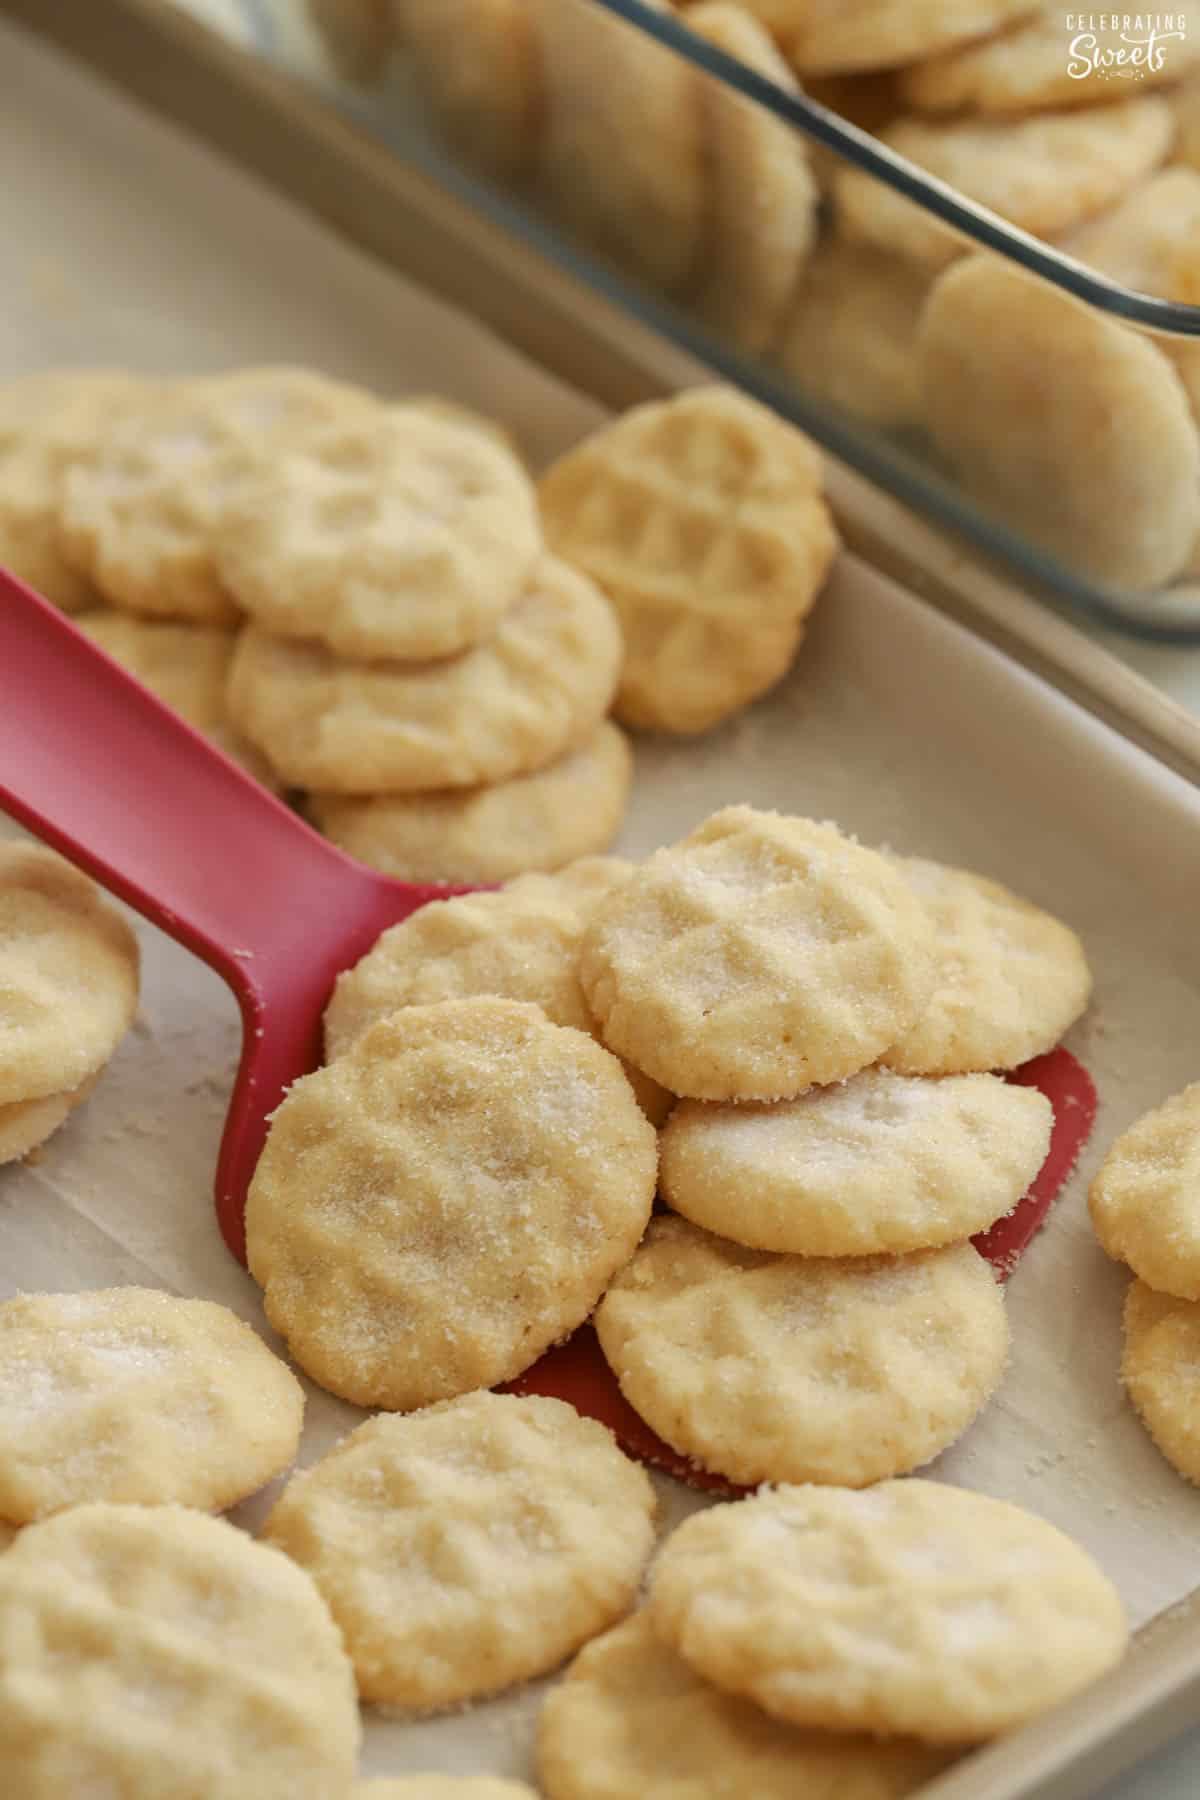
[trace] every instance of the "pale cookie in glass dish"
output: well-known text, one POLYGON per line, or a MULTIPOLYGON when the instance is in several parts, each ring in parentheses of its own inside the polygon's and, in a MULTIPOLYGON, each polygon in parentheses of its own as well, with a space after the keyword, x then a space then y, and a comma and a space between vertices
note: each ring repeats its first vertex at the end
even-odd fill
MULTIPOLYGON (((343 1054, 366 1029, 400 1007, 489 994, 539 1005, 552 1023, 597 1033, 580 983, 578 969, 581 941, 598 906, 633 873, 633 865, 617 858, 586 858, 550 876, 535 874, 518 877, 498 893, 461 896, 425 908, 385 933, 361 961, 338 978, 323 1021, 327 1059, 343 1054)), ((627 1062, 622 1066, 639 1103, 651 1122, 660 1126, 674 1102, 674 1096, 627 1062)))
POLYGON ((81 614, 76 621, 80 630, 189 724, 266 786, 277 792, 280 785, 266 758, 231 725, 226 698, 228 677, 237 641, 234 631, 221 627, 146 618, 112 609, 102 609, 81 614))
POLYGON ((1072 48, 1075 37, 1090 39, 1096 51, 1132 53, 1120 33, 1120 15, 1108 15, 1113 21, 1112 31, 1089 32, 1083 14, 1078 32, 1070 30, 1067 12, 1058 5, 1045 6, 1002 34, 965 44, 898 72, 897 83, 902 104, 923 112, 1003 116, 1071 107, 1089 107, 1112 100, 1127 85, 1140 92, 1173 83, 1200 58, 1200 8, 1191 0, 1184 0, 1171 14, 1183 22, 1181 34, 1160 43, 1157 60, 1144 54, 1137 65, 1087 70, 1087 57, 1072 48))
POLYGON ((901 257, 834 238, 821 244, 805 268, 777 353, 777 360, 802 389, 859 418, 889 430, 912 426, 919 421, 921 408, 916 371, 916 333, 931 283, 928 273, 901 257))
MULTIPOLYGON (((1148 94, 1081 111, 1051 113, 1013 120, 973 119, 942 121, 909 116, 892 121, 879 132, 881 143, 970 199, 1035 237, 1057 238, 1120 200, 1166 159, 1174 132, 1170 109, 1161 97, 1148 94)), ((849 239, 884 249, 935 273, 975 247, 972 242, 871 174, 844 167, 833 182, 838 231, 849 239)))
POLYGON ((1119 1661, 1129 1636, 1121 1599, 1084 1549, 1036 1515, 983 1494, 915 1478, 881 1484, 867 1492, 811 1487, 784 1487, 696 1515, 673 1533, 653 1570, 650 1603, 653 1627, 702 1677, 795 1724, 836 1731, 908 1734, 936 1744, 978 1743, 1022 1724, 1090 1684, 1119 1661))
POLYGON ((0 1104, 0 1166, 32 1156, 65 1122, 70 1115, 92 1092, 99 1078, 99 1074, 90 1077, 73 1090, 27 1101, 0 1104))
POLYGON ((1017 1204, 1038 1172, 1049 1148, 1054 1113, 1044 1095, 983 1073, 933 1080, 877 1068, 777 1104, 716 1104, 684 1099, 675 1106, 660 1139, 660 1192, 669 1206, 696 1224, 751 1248, 818 1258, 895 1253, 951 1244, 983 1231, 1017 1204))
POLYGON ((75 613, 98 602, 94 586, 62 555, 58 539, 59 498, 62 481, 74 461, 94 451, 112 411, 137 390, 135 378, 111 370, 56 370, 25 376, 0 384, 0 565, 66 612, 75 613))
POLYGON ((231 498, 257 475, 261 452, 252 435, 229 417, 210 383, 199 380, 146 385, 113 416, 90 454, 75 461, 65 476, 60 498, 59 543, 64 558, 96 587, 110 604, 136 613, 215 624, 236 624, 240 610, 216 574, 214 550, 231 498))
MULTIPOLYGON (((654 288, 675 289, 687 281, 699 255, 704 227, 707 180, 700 85, 692 66, 681 56, 600 7, 549 0, 530 0, 543 83, 543 105, 537 175, 541 196, 574 235, 599 254, 654 288)), ((669 13, 668 0, 645 0, 646 9, 669 13)))
POLYGON ((927 57, 947 46, 986 36, 1033 12, 1038 0, 857 0, 850 7, 841 0, 748 0, 748 8, 772 28, 795 67, 803 74, 828 74, 895 68, 927 57))
POLYGON ((349 1800, 361 1734, 352 1670, 334 1622, 310 1577, 278 1550, 256 1543, 227 1522, 179 1507, 97 1505, 78 1506, 24 1530, 0 1560, 0 1762, 9 1791, 23 1800, 62 1800, 100 1793, 126 1800, 172 1800, 184 1794, 225 1800, 349 1800))
POLYGON ((972 498, 1078 573, 1124 589, 1153 591, 1179 575, 1187 564, 1200 527, 1200 441, 1186 389, 1170 360, 1154 343, 1069 296, 992 257, 980 256, 956 265, 933 288, 918 333, 918 366, 925 421, 936 448, 972 498))
MULTIPOLYGON (((775 338, 802 269, 816 240, 818 191, 805 138, 791 126, 715 78, 701 76, 710 190, 707 229, 699 277, 689 306, 717 335, 752 354, 764 350, 775 338)), ((793 75, 764 28, 740 6, 721 0, 706 0, 688 12, 686 23, 706 41, 793 96, 800 91, 793 75)))
POLYGON ((670 1215, 655 1218, 632 1261, 617 1275, 597 1309, 594 1323, 604 1354, 632 1408, 677 1452, 736 1483, 815 1482, 860 1487, 922 1466, 960 1437, 1000 1383, 1009 1349, 1005 1304, 989 1264, 968 1243, 899 1257, 808 1258, 752 1251, 670 1215))
POLYGON ((94 883, 57 855, 41 846, 17 841, 0 844, 0 1106, 71 1094, 104 1066, 132 1024, 138 1000, 140 952, 132 930, 94 883))
POLYGON ((377 408, 368 414, 291 436, 229 510, 217 550, 217 569, 229 592, 260 625, 277 635, 316 640, 343 657, 419 662, 455 655, 488 638, 523 594, 543 553, 533 485, 513 453, 478 430, 414 407, 377 408))
POLYGON ((689 734, 706 730, 774 685, 788 670, 839 543, 823 494, 820 453, 802 434, 732 388, 695 388, 670 400, 636 407, 552 464, 539 485, 544 527, 550 547, 597 582, 616 607, 626 643, 615 714, 630 726, 689 734))
POLYGON ((598 912, 583 943, 580 977, 605 1043, 676 1095, 715 1100, 767 1100, 794 1096, 814 1084, 838 1081, 871 1063, 916 1022, 934 990, 934 947, 931 925, 902 871, 829 825, 735 805, 715 814, 679 843, 656 852, 598 912))
POLYGON ((250 1495, 292 1464, 299 1445, 305 1400, 298 1380, 247 1325, 222 1305, 134 1286, 83 1293, 22 1295, 0 1304, 0 1516, 20 1525, 86 1500, 178 1504, 219 1512, 250 1495))
POLYGON ((355 1430, 313 1467, 294 1477, 268 1518, 264 1536, 310 1572, 342 1631, 363 1700, 425 1712, 491 1694, 548 1671, 631 1609, 654 1542, 655 1493, 646 1472, 624 1455, 607 1429, 558 1399, 477 1393, 411 1415, 373 1419, 355 1430))
POLYGON ((1136 1120, 1112 1145, 1091 1184, 1088 1200, 1093 1227, 1103 1248, 1158 1292, 1191 1301, 1200 1300, 1200 1085, 1198 1081, 1136 1120))
POLYGON ((283 363, 238 368, 191 384, 203 395, 208 408, 231 428, 237 430, 268 459, 288 450, 298 434, 372 418, 382 410, 382 401, 368 389, 304 367, 283 363))
POLYGON ((755 1705, 702 1681, 658 1636, 645 1609, 585 1647, 546 1698, 539 1718, 536 1756, 539 1782, 550 1800, 749 1800, 904 1800, 948 1766, 948 1754, 917 1743, 799 1730, 775 1720, 755 1705))
POLYGON ((456 884, 500 882, 529 871, 551 872, 570 862, 605 850, 618 832, 626 810, 633 774, 633 752, 620 729, 605 719, 577 748, 540 769, 482 787, 360 797, 321 793, 308 794, 304 807, 310 819, 333 843, 370 866, 402 881, 456 884))
POLYGON ((372 1780, 357 1784, 353 1790, 352 1800, 538 1800, 533 1790, 521 1782, 485 1776, 458 1776, 430 1773, 372 1780))
POLYGON ((394 0, 394 9, 416 85, 440 133, 462 157, 485 172, 505 179, 521 175, 531 167, 537 148, 544 95, 530 0, 394 0))
POLYGON ((480 997, 400 1010, 367 1031, 344 1057, 294 1084, 275 1113, 245 1208, 249 1268, 264 1290, 266 1312, 301 1367, 325 1388, 357 1404, 404 1411, 514 1378, 585 1319, 640 1239, 650 1214, 657 1176, 657 1141, 617 1060, 585 1033, 552 1024, 536 1005, 480 997))
POLYGON ((542 768, 578 748, 592 736, 609 710, 621 665, 621 634, 613 609, 594 583, 553 556, 543 559, 527 592, 489 640, 457 657, 417 665, 393 661, 347 662, 317 643, 278 637, 252 624, 241 634, 227 693, 232 717, 289 784, 325 793, 360 795, 476 787, 542 768))
POLYGON ((1002 885, 983 876, 924 859, 908 858, 896 861, 933 924, 935 982, 932 996, 915 1024, 886 1051, 881 1059, 889 1068, 910 1075, 951 1075, 1013 1068, 1052 1049, 1087 1008, 1093 982, 1082 943, 1070 927, 1002 885))
POLYGON ((1133 1281, 1126 1296, 1123 1318, 1124 1338, 1121 1379, 1131 1401, 1154 1443, 1176 1470, 1187 1479, 1200 1485, 1200 1303, 1157 1292, 1140 1280, 1133 1281))

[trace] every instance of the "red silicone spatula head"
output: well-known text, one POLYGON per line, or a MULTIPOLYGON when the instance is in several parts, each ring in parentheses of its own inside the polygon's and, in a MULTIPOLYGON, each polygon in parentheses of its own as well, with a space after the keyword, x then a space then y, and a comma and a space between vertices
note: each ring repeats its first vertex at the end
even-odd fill
POLYGON ((322 1012, 337 975, 363 955, 383 930, 449 889, 403 885, 376 874, 344 856, 188 727, 28 588, 0 571, 0 807, 208 963, 234 989, 244 1021, 243 1045, 216 1173, 216 1205, 222 1233, 235 1256, 245 1261, 244 1208, 247 1187, 265 1137, 266 1120, 289 1084, 320 1061, 322 1012))

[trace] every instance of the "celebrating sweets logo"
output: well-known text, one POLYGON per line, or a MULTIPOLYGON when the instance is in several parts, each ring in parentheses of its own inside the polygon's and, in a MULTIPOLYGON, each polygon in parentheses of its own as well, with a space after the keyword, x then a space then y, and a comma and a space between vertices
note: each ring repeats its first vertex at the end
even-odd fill
POLYGON ((1186 38, 1186 15, 1179 13, 1069 13, 1065 15, 1069 42, 1068 77, 1079 80, 1094 79, 1135 81, 1149 74, 1162 74, 1171 55, 1186 38))

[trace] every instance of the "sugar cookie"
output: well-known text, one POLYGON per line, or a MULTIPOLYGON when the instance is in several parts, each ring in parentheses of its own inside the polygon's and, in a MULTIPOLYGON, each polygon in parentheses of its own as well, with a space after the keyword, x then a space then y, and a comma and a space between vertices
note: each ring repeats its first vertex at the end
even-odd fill
POLYGON ((799 1098, 770 1105, 719 1105, 685 1099, 674 1109, 661 1140, 660 1189, 669 1206, 700 1226, 752 1248, 814 1256, 853 1256, 902 1252, 954 1243, 985 1229, 1017 1203, 1037 1174, 1049 1147, 1053 1113, 1046 1096, 981 1073, 934 1081, 871 1068, 835 1086, 816 1088, 799 1098))
POLYGON ((280 785, 265 757, 230 724, 226 697, 228 677, 236 644, 236 633, 221 627, 145 618, 110 608, 82 614, 76 623, 87 636, 190 724, 267 786, 277 791, 280 785))
POLYGON ((686 733, 704 731, 773 685, 788 669, 837 547, 837 537, 822 495, 820 454, 801 434, 731 388, 705 387, 631 410, 554 464, 539 485, 545 531, 552 548, 599 583, 617 608, 626 641, 616 713, 628 725, 686 733))
POLYGON ((428 664, 342 662, 318 644, 276 637, 252 625, 242 634, 232 668, 228 695, 231 714, 286 780, 300 787, 338 793, 365 794, 479 786, 543 767, 577 748, 593 734, 608 710, 619 673, 622 637, 612 609, 592 582, 553 557, 545 558, 529 590, 491 639, 459 657, 428 664))
POLYGON ((821 245, 807 266, 779 348, 779 362, 802 388, 855 416, 891 430, 915 423, 921 413, 916 370, 916 331, 930 284, 928 274, 904 259, 835 238, 821 245))
POLYGON ((1171 91, 1168 97, 1176 123, 1177 130, 1172 160, 1200 170, 1200 75, 1200 71, 1193 71, 1171 91))
POLYGON ((976 1743, 1025 1722, 1092 1682, 1121 1658, 1128 1631, 1118 1593, 1083 1549, 1039 1517, 996 1498, 920 1479, 883 1483, 867 1493, 815 1488, 782 1488, 696 1515, 676 1530, 654 1568, 650 1605, 653 1626, 699 1675, 795 1724, 835 1730, 907 1733, 938 1743, 976 1743))
POLYGON ((0 1304, 0 1516, 21 1524, 89 1499, 150 1504, 175 1502, 205 1510, 223 1510, 257 1490, 290 1464, 298 1449, 304 1406, 301 1384, 255 1333, 224 1306, 137 1287, 83 1293, 24 1295, 0 1304))
MULTIPOLYGON (((1120 200, 1166 159, 1173 131, 1171 114, 1163 98, 1149 94, 1082 111, 1043 114, 1016 120, 954 120, 946 123, 914 117, 897 119, 880 132, 881 142, 975 202, 1037 237, 1056 238, 1120 200)), ((974 247, 972 242, 865 171, 844 167, 833 183, 839 227, 847 238, 874 245, 936 272, 974 247)))
POLYGON ((584 941, 579 974, 606 1044, 677 1094, 707 1099, 770 1099, 798 1094, 812 1084, 837 1081, 872 1062, 918 1018, 933 988, 933 945, 927 918, 904 876, 875 853, 842 836, 834 826, 738 806, 721 810, 676 845, 657 852, 598 913, 584 941))
POLYGON ((531 0, 396 0, 396 10, 415 80, 439 130, 459 154, 486 173, 509 178, 526 172, 535 154, 542 107, 541 74, 537 56, 531 0))
POLYGON ((1188 397, 1175 369, 1154 344, 1075 299, 991 257, 974 257, 948 272, 933 288, 918 335, 919 375, 926 421, 934 442, 971 497, 1080 574, 1135 591, 1152 590, 1171 580, 1186 564, 1200 521, 1200 444, 1188 397))
POLYGON ((538 1004, 552 1023, 591 1032, 594 1026, 578 977, 579 942, 593 913, 633 874, 633 865, 619 859, 593 858, 557 875, 528 874, 517 878, 497 892, 469 894, 429 904, 385 932, 357 965, 339 975, 324 1020, 326 1056, 331 1060, 347 1052, 366 1030, 401 1007, 488 995, 538 1004))
POLYGON ((236 369, 193 384, 208 409, 267 455, 274 456, 286 451, 299 435, 378 416, 384 405, 372 391, 301 366, 270 364, 236 369))
POLYGON ((133 1021, 138 996, 139 953, 134 933, 91 881, 58 856, 38 845, 14 841, 0 843, 0 1105, 66 1094, 97 1072, 112 1054, 133 1021))
POLYGON ((76 461, 66 473, 61 494, 58 543, 64 557, 96 586, 113 605, 135 612, 214 624, 236 623, 239 610, 217 576, 213 558, 214 543, 232 496, 256 476, 260 454, 251 436, 226 416, 205 381, 147 385, 115 414, 90 455, 76 461))
MULTIPOLYGON (((701 245, 706 179, 700 86, 692 66, 676 52, 655 43, 647 34, 597 7, 561 4, 561 0, 531 0, 544 82, 544 110, 538 175, 544 198, 572 232, 603 257, 655 288, 676 289, 690 276, 701 245)), ((647 9, 669 13, 668 0, 645 0, 647 9)))
MULTIPOLYGON (((818 193, 805 139, 795 129, 719 81, 705 77, 702 96, 709 170, 708 222, 701 277, 691 306, 721 338, 754 354, 772 342, 816 237, 818 193)), ((793 96, 800 91, 792 73, 765 30, 742 7, 719 0, 706 0, 688 11, 685 22, 705 40, 793 96)))
POLYGON ((647 1474, 621 1452, 608 1429, 556 1399, 476 1393, 406 1417, 380 1417, 361 1425, 314 1467, 294 1477, 267 1521, 265 1536, 309 1570, 342 1630, 363 1699, 421 1711, 462 1702, 543 1674, 630 1609, 654 1541, 655 1493, 647 1474))
POLYGON ((534 870, 552 871, 573 860, 605 850, 621 826, 634 770, 629 742, 615 725, 605 720, 578 748, 538 770, 483 787, 358 798, 314 793, 307 800, 308 815, 323 833, 352 856, 398 879, 415 882, 492 883, 534 870))
POLYGON ((916 1791, 947 1765, 947 1754, 916 1743, 797 1731, 748 1703, 702 1681, 656 1634, 644 1610, 586 1646, 544 1702, 538 1724, 537 1757, 539 1780, 549 1800, 609 1800, 635 1795, 644 1800, 794 1800, 898 1800, 916 1791))
POLYGON ((333 425, 297 434, 246 488, 224 522, 216 563, 225 586, 260 625, 278 635, 318 640, 344 658, 416 660, 454 656, 491 634, 526 589, 542 551, 533 484, 513 454, 478 430, 415 407, 380 408, 333 425))
POLYGON ((613 1275, 633 1252, 649 1216, 656 1183, 657 1141, 617 1062, 587 1034, 550 1024, 538 1007, 501 999, 481 998, 403 1009, 372 1027, 342 1059, 294 1084, 277 1112, 250 1187, 246 1215, 249 1269, 265 1290, 266 1311, 302 1367, 326 1388, 360 1404, 403 1411, 513 1378, 588 1315, 613 1275))
POLYGON ((1200 1300, 1200 1082, 1196 1082, 1138 1119, 1111 1146, 1089 1189, 1089 1208, 1095 1232, 1107 1254, 1129 1266, 1156 1291, 1191 1301, 1200 1300))
POLYGON ((850 8, 836 0, 749 0, 750 10, 768 18, 781 37, 788 56, 802 74, 824 74, 894 68, 926 58, 949 45, 984 37, 1034 10, 1038 0, 936 0, 859 0, 850 8))
POLYGON ((1065 924, 999 884, 979 875, 922 859, 905 859, 898 864, 933 922, 935 982, 932 998, 915 1025, 883 1054, 884 1064, 905 1074, 943 1075, 1012 1068, 1053 1048, 1088 1005, 1092 979, 1081 940, 1065 924))
POLYGON ((24 1800, 55 1800, 101 1793, 130 1800, 162 1800, 186 1794, 218 1800, 333 1800, 350 1792, 360 1734, 352 1671, 333 1622, 310 1577, 277 1550, 254 1542, 230 1524, 178 1507, 119 1506, 102 1503, 76 1507, 23 1531, 0 1560, 0 1759, 10 1791, 24 1800))
POLYGON ((901 1257, 808 1258, 755 1252, 701 1230, 682 1218, 659 1216, 628 1266, 618 1274, 594 1315, 599 1342, 628 1402, 667 1443, 702 1466, 743 1485, 787 1481, 862 1486, 921 1466, 960 1436, 999 1384, 1008 1354, 1008 1327, 1002 1296, 988 1263, 967 1243, 901 1257))
POLYGON ((1128 1289, 1124 1309, 1124 1349, 1121 1379, 1151 1438, 1177 1471, 1191 1481, 1200 1483, 1200 1304, 1153 1291, 1145 1282, 1136 1279, 1128 1289))
POLYGON ((137 389, 136 379, 109 371, 77 370, 33 374, 0 385, 0 565, 70 614, 97 603, 91 583, 62 556, 58 541, 59 490, 72 461, 94 450, 109 412, 137 389))
POLYGON ((50 1138, 91 1092, 99 1077, 93 1076, 71 1091, 22 1102, 0 1103, 0 1166, 29 1156, 50 1138))
MULTIPOLYGON (((1158 67, 1146 59, 1134 71, 1129 67, 1080 75, 1085 59, 1072 53, 1073 33, 1061 8, 1047 5, 1005 33, 963 45, 899 72, 898 85, 903 103, 919 111, 1005 115, 1045 111, 1062 107, 1089 107, 1115 98, 1131 84, 1140 92, 1173 82, 1200 57, 1200 9, 1190 0, 1176 12, 1187 21, 1182 41, 1163 43, 1158 67)), ((1091 34, 1099 48, 1118 49, 1121 39, 1101 32, 1091 34)))

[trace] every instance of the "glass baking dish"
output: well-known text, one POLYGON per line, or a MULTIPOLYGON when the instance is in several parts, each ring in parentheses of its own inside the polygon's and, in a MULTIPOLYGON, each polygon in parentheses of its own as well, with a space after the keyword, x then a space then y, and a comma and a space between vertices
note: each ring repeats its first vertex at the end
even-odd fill
MULTIPOLYGON (((325 83, 357 122, 497 221, 802 427, 844 463, 1051 598, 1144 638, 1200 641, 1200 308, 1114 279, 1164 285, 1166 224, 1200 192, 1200 159, 1162 174, 1189 90, 1153 87, 1138 64, 1107 78, 1104 104, 1056 111, 1064 134, 1033 147, 1035 192, 1053 170, 1044 216, 1073 222, 1048 242, 1010 224, 873 136, 888 77, 816 80, 805 94, 757 21, 724 4, 678 12, 637 0, 309 0, 241 0, 240 24, 261 53, 325 83), (322 78, 312 42, 334 48, 333 72, 322 78)), ((1157 59, 1200 57, 1200 17, 1178 16, 1185 29, 1150 46, 1157 59)), ((974 151, 1003 184, 1007 163, 994 134, 1024 127, 1019 118, 987 122, 974 151)), ((1063 16, 1063 61, 1083 55, 1063 16)), ((1192 222, 1200 299, 1200 201, 1192 222)), ((1106 80, 1093 52, 1087 78, 1106 80)), ((186 0, 191 10, 211 13, 210 0, 186 0)), ((1193 91, 1200 140, 1200 84, 1193 91)))

